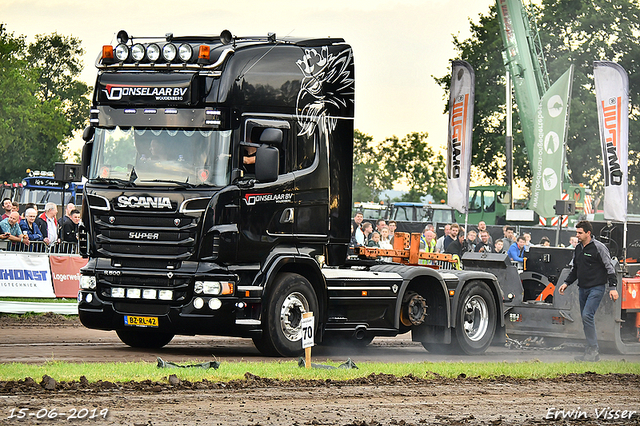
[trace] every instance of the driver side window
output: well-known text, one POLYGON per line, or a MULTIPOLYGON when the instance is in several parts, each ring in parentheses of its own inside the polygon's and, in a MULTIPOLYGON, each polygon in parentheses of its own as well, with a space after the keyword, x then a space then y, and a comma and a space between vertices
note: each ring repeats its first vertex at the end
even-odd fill
POLYGON ((240 167, 244 169, 246 173, 255 174, 255 156, 258 146, 266 143, 261 139, 266 129, 273 128, 278 129, 282 131, 282 144, 272 144, 271 146, 278 149, 279 155, 279 174, 285 174, 292 171, 292 162, 290 158, 291 154, 289 149, 290 127, 288 122, 283 121, 250 119, 246 121, 245 126, 244 140, 240 147, 239 157, 240 159, 240 167))

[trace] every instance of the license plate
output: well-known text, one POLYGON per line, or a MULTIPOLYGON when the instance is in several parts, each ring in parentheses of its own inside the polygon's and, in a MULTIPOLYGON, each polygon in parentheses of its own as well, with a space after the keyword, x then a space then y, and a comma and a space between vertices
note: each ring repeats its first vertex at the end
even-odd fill
POLYGON ((158 327, 158 317, 130 316, 125 316, 124 321, 125 325, 129 326, 150 327, 158 327))

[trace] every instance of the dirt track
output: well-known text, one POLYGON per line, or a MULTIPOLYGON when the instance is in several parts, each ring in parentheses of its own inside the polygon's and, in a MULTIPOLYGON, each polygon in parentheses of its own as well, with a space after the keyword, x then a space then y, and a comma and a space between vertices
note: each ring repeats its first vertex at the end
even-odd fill
MULTIPOLYGON (((159 382, 123 383, 98 382, 90 384, 81 378, 70 383, 59 383, 49 378, 36 378, 12 382, 0 382, 0 424, 56 424, 69 422, 74 413, 99 424, 156 425, 210 424, 215 425, 419 425, 423 424, 468 425, 563 424, 561 409, 566 416, 572 412, 568 424, 640 424, 640 377, 617 375, 572 375, 552 380, 521 380, 509 378, 482 380, 462 376, 455 379, 444 379, 426 371, 423 376, 398 378, 385 375, 375 375, 347 382, 317 381, 281 382, 246 374, 245 379, 227 383, 208 381, 195 383, 183 382, 171 377, 159 382), (612 417, 626 415, 624 419, 604 419, 596 414, 613 408, 612 417), (37 419, 43 414, 57 413, 57 420, 37 419)), ((1 334, 40 331, 42 341, 55 340, 61 324, 60 318, 32 320, 37 324, 22 327, 4 318, 0 318, 1 334)), ((62 328, 80 331, 73 322, 62 328)))

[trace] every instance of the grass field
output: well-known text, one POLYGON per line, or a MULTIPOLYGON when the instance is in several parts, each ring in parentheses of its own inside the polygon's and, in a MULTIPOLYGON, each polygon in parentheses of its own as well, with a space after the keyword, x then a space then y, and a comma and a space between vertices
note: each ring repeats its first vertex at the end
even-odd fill
MULTIPOLYGON (((510 363, 505 362, 479 363, 422 362, 418 363, 368 363, 358 364, 358 369, 310 369, 300 368, 295 360, 284 361, 280 360, 272 362, 248 362, 222 363, 218 369, 184 368, 158 368, 155 363, 141 362, 115 363, 83 363, 49 362, 39 365, 13 363, 0 365, 0 381, 18 380, 30 377, 38 379, 46 374, 60 381, 78 380, 83 375, 92 383, 99 380, 117 382, 152 380, 165 380, 168 375, 175 374, 182 380, 198 381, 203 379, 222 382, 243 379, 246 372, 262 377, 282 380, 303 379, 320 379, 345 380, 368 376, 373 373, 400 376, 411 375, 422 378, 431 378, 439 376, 454 378, 463 374, 469 377, 492 378, 502 376, 518 378, 551 378, 573 373, 578 374, 589 372, 600 374, 616 373, 621 374, 640 374, 640 363, 605 361, 594 363, 565 362, 557 363, 545 363, 537 361, 510 363)), ((338 363, 328 362, 322 364, 337 367, 338 363)))

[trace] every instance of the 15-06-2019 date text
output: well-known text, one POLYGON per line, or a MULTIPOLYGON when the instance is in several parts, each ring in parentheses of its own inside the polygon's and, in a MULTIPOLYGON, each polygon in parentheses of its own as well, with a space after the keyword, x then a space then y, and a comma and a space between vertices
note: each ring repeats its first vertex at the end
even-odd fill
POLYGON ((80 420, 101 419, 106 419, 109 411, 107 408, 101 409, 95 408, 91 409, 87 408, 71 408, 65 411, 61 411, 55 408, 50 409, 44 408, 37 409, 23 408, 12 408, 7 418, 8 419, 16 419, 16 420, 33 418, 38 419, 80 420))

